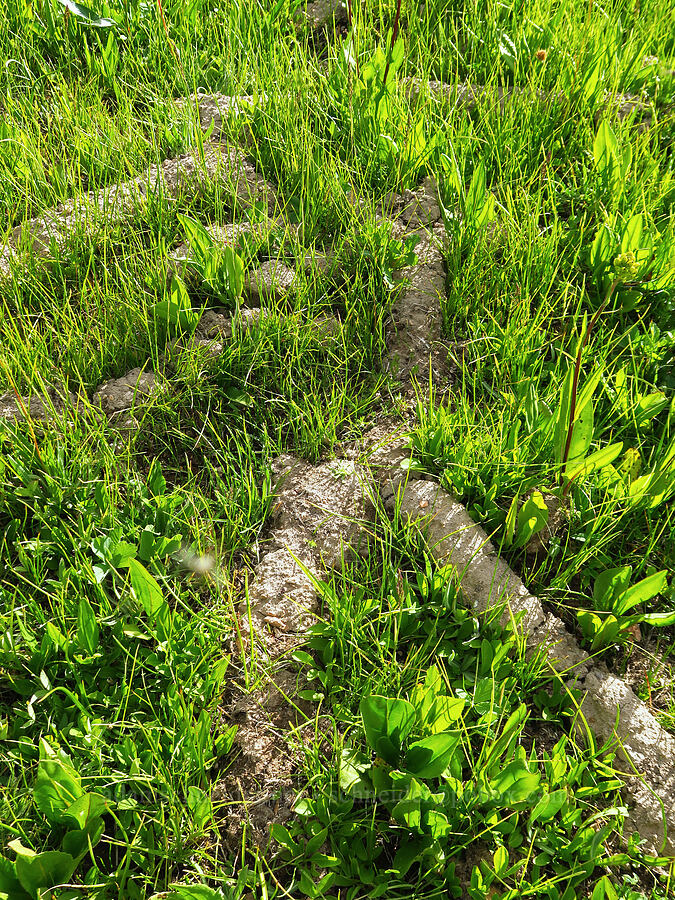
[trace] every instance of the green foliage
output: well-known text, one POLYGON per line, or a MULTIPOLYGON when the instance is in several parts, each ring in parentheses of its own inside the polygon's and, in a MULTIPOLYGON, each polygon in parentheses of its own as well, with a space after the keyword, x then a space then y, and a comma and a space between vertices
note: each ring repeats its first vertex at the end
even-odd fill
POLYGON ((388 51, 378 45, 365 59, 360 59, 353 32, 343 47, 329 82, 331 98, 336 110, 330 122, 330 135, 345 156, 367 153, 371 159, 370 166, 374 163, 392 178, 398 189, 413 187, 433 162, 440 144, 439 133, 430 134, 423 112, 418 110, 411 122, 406 122, 406 111, 397 90, 397 74, 404 63, 405 53, 404 37, 394 40, 389 36, 388 51))
MULTIPOLYGON (((593 147, 593 153, 596 170, 603 192, 607 197, 611 206, 616 207, 622 196, 632 161, 632 148, 628 142, 622 150, 614 133, 611 129, 606 119, 603 119, 598 128, 593 147)), ((635 234, 629 233, 633 239, 635 234)))
POLYGON ((40 898, 45 890, 69 881, 86 855, 91 853, 100 840, 104 829, 103 815, 111 811, 111 804, 100 794, 85 792, 68 755, 43 740, 40 744, 40 760, 33 794, 35 804, 57 830, 64 831, 60 851, 50 850, 38 853, 24 846, 19 839, 10 842, 9 846, 16 854, 16 861, 0 859, 1 877, 9 882, 4 889, 10 894, 9 885, 15 880, 20 887, 14 895, 19 900, 24 896, 40 898))
MULTIPOLYGON (((395 380, 380 373, 399 270, 415 263, 413 238, 399 239, 379 216, 392 195, 431 173, 439 179, 447 235, 447 293, 440 297, 453 372, 442 404, 420 405, 413 466, 438 475, 486 526, 532 590, 594 642, 609 666, 622 667, 625 627, 638 616, 645 637, 672 618, 674 542, 672 140, 672 14, 662 5, 513 2, 351 3, 351 32, 312 34, 297 0, 119 2, 15 0, 0 9, 2 116, 0 127, 0 203, 7 233, 55 205, 78 210, 83 197, 211 140, 189 103, 179 112, 172 100, 203 91, 257 98, 222 117, 223 148, 240 143, 275 189, 277 222, 227 246, 203 225, 229 223, 241 213, 231 182, 215 179, 176 200, 154 193, 121 225, 87 202, 87 229, 15 266, 0 299, 0 393, 25 395, 64 385, 80 398, 61 417, 0 425, 0 895, 111 898, 374 897, 622 897, 663 896, 658 866, 622 828, 621 780, 610 752, 580 741, 578 696, 525 653, 518 632, 479 619, 463 606, 452 574, 436 570, 402 522, 376 511, 367 558, 346 563, 323 591, 325 616, 287 660, 307 680, 287 738, 298 802, 263 854, 252 840, 247 820, 286 809, 286 792, 257 805, 231 806, 232 698, 259 691, 276 667, 241 631, 240 602, 274 503, 270 463, 282 451, 317 460, 360 438, 376 415, 396 416, 407 404, 395 380), (188 339, 204 309, 241 304, 243 275, 259 261, 281 255, 281 239, 297 273, 295 290, 210 357, 188 339), (134 410, 139 428, 123 431, 87 403, 100 383, 138 366, 161 375, 168 389, 134 410), (471 108, 454 108, 423 86, 428 78, 486 86, 471 108), (629 91, 649 103, 652 128, 642 128, 640 108, 621 120, 612 99, 629 91), (192 254, 180 276, 166 285, 167 249, 188 241, 192 254), (593 595, 605 572, 630 568, 629 580, 593 595), (322 274, 305 271, 306 260, 333 248, 335 259, 322 274), (562 525, 543 508, 547 490, 562 499, 562 525), (536 534, 544 551, 527 553, 536 534)), ((668 666, 670 625, 656 644, 668 666)))
POLYGON ((462 179, 455 159, 443 154, 441 158, 442 169, 446 177, 442 184, 442 204, 443 220, 449 237, 458 241, 475 239, 478 233, 495 220, 495 200, 493 194, 487 189, 485 164, 481 161, 476 165, 468 189, 464 190, 462 179))
MULTIPOLYGON (((603 796, 609 801, 619 784, 608 759, 582 752, 565 736, 543 753, 526 752, 528 719, 542 704, 561 711, 567 704, 555 698, 540 666, 517 659, 514 635, 488 623, 478 623, 457 601, 450 569, 435 571, 429 565, 410 582, 394 571, 390 599, 385 585, 372 601, 362 587, 350 600, 324 586, 334 623, 315 627, 311 645, 319 662, 307 658, 307 676, 318 681, 335 717, 349 721, 348 703, 335 676, 341 665, 361 671, 358 719, 336 761, 335 783, 296 804, 297 823, 272 828, 301 891, 312 897, 311 883, 325 890, 358 884, 372 898, 390 890, 444 890, 450 897, 462 894, 455 875, 455 860, 476 841, 492 850, 494 863, 474 869, 471 897, 499 883, 502 890, 521 890, 555 897, 572 896, 578 884, 593 882, 594 873, 611 859, 602 845, 612 830, 611 817, 623 815, 617 808, 599 828, 595 805, 603 796), (407 685, 398 697, 371 691, 372 685, 398 680, 407 685), (420 672, 416 648, 434 647, 438 663, 420 672), (350 634, 363 634, 366 621, 368 643, 354 644, 350 634), (537 707, 521 700, 535 696, 537 707)), ((566 693, 568 712, 574 713, 574 704, 566 693)))
POLYGON ((185 229, 193 256, 191 263, 206 284, 221 297, 231 300, 240 297, 243 289, 244 261, 232 247, 218 244, 200 222, 184 214, 178 214, 178 220, 185 229))
POLYGON ((593 603, 594 611, 583 610, 578 612, 577 616, 584 635, 589 642, 592 651, 598 650, 611 644, 625 642, 629 637, 634 626, 643 624, 662 627, 675 625, 675 613, 645 612, 636 612, 634 608, 648 603, 660 594, 665 594, 668 588, 666 571, 655 572, 631 587, 630 582, 632 571, 631 565, 607 570, 596 577, 593 593, 593 603))
POLYGON ((170 296, 168 300, 158 301, 153 307, 153 314, 156 320, 160 323, 178 330, 190 332, 194 330, 198 323, 200 315, 198 311, 193 309, 187 289, 183 281, 176 276, 172 276, 170 296))
POLYGON ((527 545, 532 538, 546 527, 549 517, 549 510, 540 491, 533 491, 531 495, 526 499, 518 509, 519 494, 515 496, 512 502, 507 515, 505 525, 504 546, 516 549, 527 545))
POLYGON ((669 297, 675 276, 672 234, 670 228, 665 235, 654 234, 644 227, 643 216, 639 212, 624 221, 618 215, 599 226, 590 249, 589 262, 598 283, 604 289, 615 279, 623 286, 620 292, 623 310, 632 310, 653 293, 669 297))
MULTIPOLYGON (((27 447, 6 456, 7 467, 2 485, 2 525, 14 572, 29 581, 39 571, 54 605, 48 612, 29 602, 29 615, 13 608, 23 595, 14 585, 13 602, 3 615, 0 655, 4 683, 18 700, 5 730, 1 759, 4 773, 24 771, 33 788, 21 801, 22 814, 47 823, 47 828, 27 836, 9 843, 18 856, 2 863, 2 870, 31 896, 56 884, 89 877, 124 892, 130 865, 143 865, 168 828, 179 827, 181 844, 210 826, 208 799, 196 792, 210 764, 228 753, 235 730, 213 726, 210 712, 226 675, 228 659, 217 654, 209 636, 218 626, 207 619, 198 623, 166 603, 164 583, 172 554, 181 549, 182 537, 173 530, 181 499, 168 491, 160 466, 154 464, 143 483, 129 484, 128 500, 111 504, 110 490, 101 482, 93 496, 84 470, 75 478, 50 457, 45 443, 38 471, 31 464, 27 447), (158 790, 175 813, 174 824, 158 810, 150 817, 145 808, 158 790), (114 862, 110 858, 110 847, 136 832, 136 849, 114 862), (33 528, 40 536, 26 557, 22 544, 33 528), (21 523, 20 540, 12 537, 21 523)), ((3 577, 3 598, 10 596, 3 577)))

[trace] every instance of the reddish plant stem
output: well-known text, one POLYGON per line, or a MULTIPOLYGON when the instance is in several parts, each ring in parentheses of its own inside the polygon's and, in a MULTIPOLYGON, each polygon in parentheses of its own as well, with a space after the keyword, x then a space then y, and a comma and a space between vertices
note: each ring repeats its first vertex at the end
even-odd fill
POLYGON ((383 91, 386 86, 387 79, 394 47, 397 38, 398 32, 400 15, 402 3, 402 0, 397 0, 397 7, 393 26, 389 52, 383 80, 383 91))
POLYGON ((41 465, 43 463, 31 417, 29 412, 25 405, 23 400, 8 369, 4 367, 11 389, 15 396, 18 406, 21 410, 25 418, 37 456, 41 465))
POLYGON ((352 0, 347 0, 348 20, 352 48, 354 52, 355 68, 357 78, 360 78, 360 71, 357 46, 356 45, 356 38, 354 26, 354 22, 352 0))
POLYGON ((168 27, 163 8, 162 0, 156 0, 156 3, 161 23, 170 49, 174 57, 178 63, 182 73, 184 75, 179 57, 175 45, 170 37, 168 27))

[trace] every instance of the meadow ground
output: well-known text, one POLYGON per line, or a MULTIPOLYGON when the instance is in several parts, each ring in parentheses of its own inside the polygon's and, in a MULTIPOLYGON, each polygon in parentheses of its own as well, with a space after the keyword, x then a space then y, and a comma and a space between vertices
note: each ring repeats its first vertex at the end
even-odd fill
POLYGON ((673 856, 675 820, 675 463, 674 2, 531 0, 355 0, 347 6, 289 0, 121 0, 90 9, 71 0, 16 0, 0 10, 0 205, 4 227, 0 282, 0 898, 441 898, 664 898, 672 895, 673 856), (461 533, 476 536, 450 494, 488 534, 502 562, 474 542, 460 567, 461 533), (454 561, 415 519, 444 519, 454 561), (614 685, 621 709, 615 723, 599 712, 600 685, 614 685))

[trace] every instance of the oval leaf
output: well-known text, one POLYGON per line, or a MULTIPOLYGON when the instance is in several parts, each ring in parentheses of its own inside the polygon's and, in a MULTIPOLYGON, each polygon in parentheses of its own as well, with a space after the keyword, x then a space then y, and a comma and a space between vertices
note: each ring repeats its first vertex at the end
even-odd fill
POLYGON ((411 744, 406 755, 404 765, 405 769, 421 779, 437 778, 447 767, 459 742, 459 732, 446 732, 433 735, 411 744))
POLYGON ((368 743, 377 752, 391 765, 397 765, 401 744, 413 726, 415 719, 415 709, 407 700, 390 698, 374 695, 363 699, 360 705, 360 710, 368 743))
POLYGON ((88 7, 73 0, 59 0, 57 1, 81 22, 98 28, 114 28, 118 27, 118 23, 111 19, 100 16, 88 7))
POLYGON ((154 618, 165 604, 161 589, 156 580, 138 560, 130 559, 129 566, 132 587, 135 594, 149 618, 154 618))

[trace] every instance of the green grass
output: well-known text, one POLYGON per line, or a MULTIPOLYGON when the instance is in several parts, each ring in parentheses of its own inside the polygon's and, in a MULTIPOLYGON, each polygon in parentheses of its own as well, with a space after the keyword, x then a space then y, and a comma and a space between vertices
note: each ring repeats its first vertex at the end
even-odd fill
MULTIPOLYGON (((323 617, 293 660, 314 703, 290 739, 302 759, 293 779, 300 800, 268 851, 243 837, 235 850, 225 838, 226 809, 210 792, 231 763, 234 734, 225 697, 251 690, 275 670, 260 653, 246 652, 236 612, 272 507, 270 464, 283 451, 320 461, 362 435, 377 416, 402 409, 399 386, 382 372, 385 328, 402 250, 376 215, 388 192, 413 188, 427 172, 437 176, 446 210, 448 289, 441 307, 455 378, 442 403, 420 400, 410 438, 415 462, 464 502, 525 581, 588 647, 609 616, 592 589, 605 571, 631 565, 631 584, 665 570, 667 582, 597 639, 592 650, 618 674, 631 664, 628 626, 640 621, 643 654, 662 681, 645 678, 638 691, 672 731, 672 626, 653 623, 675 611, 673 480, 675 326, 673 268, 675 10, 669 4, 433 1, 402 4, 399 44, 379 99, 396 2, 368 0, 355 10, 352 37, 323 45, 294 17, 296 2, 123 1, 94 8, 119 23, 110 29, 80 23, 56 0, 21 0, 0 11, 2 123, 0 127, 0 208, 5 233, 56 204, 127 178, 202 141, 194 120, 171 102, 196 90, 265 95, 254 111, 225 126, 278 191, 281 210, 299 236, 279 233, 242 254, 246 269, 282 253, 299 274, 293 287, 248 334, 228 340, 215 361, 194 349, 170 350, 177 333, 156 315, 157 304, 171 299, 166 253, 186 239, 181 213, 207 224, 233 221, 228 186, 215 183, 190 199, 153 198, 127 223, 99 222, 93 237, 80 233, 50 259, 18 259, 0 297, 0 391, 27 393, 58 383, 81 395, 79 406, 54 422, 2 424, 0 434, 0 897, 25 897, 11 875, 17 854, 67 852, 77 867, 45 856, 47 897, 148 898, 197 882, 205 893, 179 888, 171 897, 430 897, 662 898, 671 895, 671 860, 650 857, 624 824, 621 761, 586 733, 576 697, 512 631, 473 617, 462 604, 452 575, 432 564, 416 532, 377 509, 369 554, 322 583, 323 617), (566 479, 555 418, 565 424, 566 379, 584 331, 602 309, 580 354, 580 387, 598 371, 587 454, 620 443, 611 465, 566 479), (96 386, 137 366, 155 370, 164 389, 139 413, 139 429, 123 436, 89 403, 96 386), (644 263, 636 285, 614 284, 619 245, 593 255, 593 241, 603 223, 618 234, 638 214, 658 256, 654 276, 644 263), (567 515, 545 554, 527 555, 516 506, 535 490, 563 497, 567 515), (408 77, 524 88, 502 109, 488 94, 471 110, 452 110, 430 91, 411 104, 408 77), (415 715, 400 748, 376 743, 373 695, 415 715), (638 115, 619 121, 607 96, 641 92, 652 113, 652 128, 640 129, 638 115), (452 755, 442 779, 417 764, 410 744, 429 739, 452 755), (303 270, 304 257, 334 244, 341 273, 319 277, 303 270), (89 797, 77 822, 50 793, 54 784, 89 797), (617 140, 613 157, 593 149, 603 120, 617 140), (195 556, 217 560, 201 574, 184 563, 195 556), (338 321, 331 334, 315 326, 327 314, 338 321), (374 87, 360 86, 349 57, 374 87)), ((192 307, 234 310, 232 292, 185 277, 192 307)))

